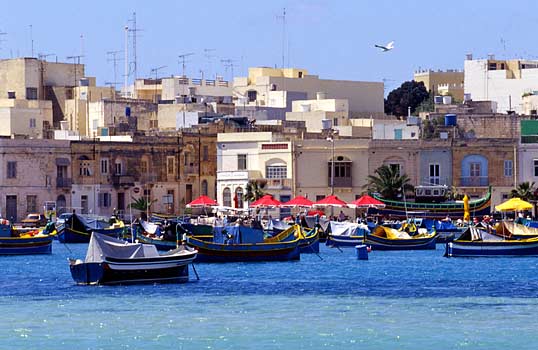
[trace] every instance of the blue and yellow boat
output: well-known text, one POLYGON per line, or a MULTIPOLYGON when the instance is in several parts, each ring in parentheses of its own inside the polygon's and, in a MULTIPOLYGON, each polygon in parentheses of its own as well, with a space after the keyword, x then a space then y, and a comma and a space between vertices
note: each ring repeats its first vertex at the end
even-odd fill
POLYGON ((438 235, 437 231, 430 232, 424 229, 418 229, 411 224, 404 225, 400 229, 396 229, 379 225, 374 228, 371 233, 365 235, 364 243, 372 248, 372 250, 414 250, 435 249, 436 245, 436 239, 438 235))
POLYGON ((19 234, 7 220, 1 220, 0 225, 0 255, 16 255, 39 254, 52 254, 52 243, 55 232, 54 225, 49 225, 42 231, 37 230, 19 234))
POLYGON ((125 230, 125 226, 123 222, 112 216, 108 222, 94 218, 86 217, 76 214, 72 214, 65 222, 58 234, 58 240, 63 243, 88 243, 90 240, 92 232, 96 232, 102 234, 113 237, 121 237, 125 230))
POLYGON ((195 262, 240 262, 263 261, 279 261, 300 260, 300 244, 303 236, 300 225, 293 225, 286 230, 270 238, 264 238, 263 231, 252 231, 247 234, 243 231, 241 226, 214 227, 213 236, 197 237, 187 237, 187 244, 199 251, 195 262))

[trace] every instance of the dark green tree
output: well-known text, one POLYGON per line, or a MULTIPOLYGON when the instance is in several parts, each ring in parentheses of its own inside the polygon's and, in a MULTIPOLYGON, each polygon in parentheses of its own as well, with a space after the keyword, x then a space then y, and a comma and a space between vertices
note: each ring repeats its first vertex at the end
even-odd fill
POLYGON ((153 203, 157 201, 157 199, 150 201, 145 197, 142 196, 137 199, 136 200, 133 196, 132 201, 129 205, 130 208, 142 211, 145 211, 149 209, 153 203))
POLYGON ((402 190, 407 191, 413 191, 414 187, 409 183, 410 181, 409 177, 405 174, 400 175, 399 168, 386 165, 383 165, 375 170, 375 175, 369 175, 367 187, 369 192, 378 192, 383 198, 390 199, 397 199, 401 197, 403 193, 402 190))
POLYGON ((262 180, 251 180, 247 183, 246 188, 243 197, 244 200, 251 202, 255 201, 262 197, 265 193, 264 189, 266 186, 266 181, 262 180))
POLYGON ((510 194, 511 198, 516 198, 514 197, 520 198, 525 201, 534 200, 537 198, 537 193, 538 189, 535 186, 535 182, 521 182, 523 183, 518 184, 516 188, 512 190, 510 194))
POLYGON ((385 113, 398 116, 404 116, 408 114, 408 107, 411 107, 411 112, 414 113, 420 104, 429 99, 429 94, 423 82, 405 81, 399 88, 397 88, 390 92, 385 100, 385 113))

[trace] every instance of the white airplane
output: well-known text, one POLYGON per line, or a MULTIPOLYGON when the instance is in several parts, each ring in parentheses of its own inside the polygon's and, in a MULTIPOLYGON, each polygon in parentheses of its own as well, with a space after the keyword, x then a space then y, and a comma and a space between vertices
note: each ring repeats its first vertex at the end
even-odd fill
POLYGON ((386 52, 393 49, 394 47, 394 41, 392 41, 390 42, 384 46, 378 45, 373 45, 376 47, 382 49, 383 52, 386 52))

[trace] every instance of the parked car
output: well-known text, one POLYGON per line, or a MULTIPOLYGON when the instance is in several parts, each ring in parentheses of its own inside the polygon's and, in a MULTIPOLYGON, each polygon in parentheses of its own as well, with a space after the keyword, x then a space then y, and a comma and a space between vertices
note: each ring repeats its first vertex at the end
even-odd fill
POLYGON ((23 227, 41 227, 46 225, 47 224, 47 220, 44 215, 37 213, 29 213, 25 219, 23 219, 21 223, 23 227))
POLYGON ((72 213, 61 213, 56 219, 56 226, 59 227, 64 224, 67 219, 72 216, 72 213))

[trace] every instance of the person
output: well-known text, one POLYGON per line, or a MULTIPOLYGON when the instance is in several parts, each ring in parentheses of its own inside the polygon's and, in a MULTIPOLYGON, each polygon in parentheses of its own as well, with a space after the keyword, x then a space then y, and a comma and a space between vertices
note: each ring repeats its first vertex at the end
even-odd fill
POLYGON ((340 221, 341 222, 346 220, 346 215, 344 214, 342 210, 341 210, 338 216, 338 221, 340 221))

